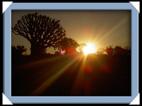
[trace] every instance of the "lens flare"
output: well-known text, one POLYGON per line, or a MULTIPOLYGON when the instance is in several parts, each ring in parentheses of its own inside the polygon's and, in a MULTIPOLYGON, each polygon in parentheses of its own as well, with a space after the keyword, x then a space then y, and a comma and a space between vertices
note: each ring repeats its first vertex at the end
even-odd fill
POLYGON ((86 43, 86 44, 83 48, 83 53, 84 55, 93 54, 97 52, 96 45, 92 43, 86 43))

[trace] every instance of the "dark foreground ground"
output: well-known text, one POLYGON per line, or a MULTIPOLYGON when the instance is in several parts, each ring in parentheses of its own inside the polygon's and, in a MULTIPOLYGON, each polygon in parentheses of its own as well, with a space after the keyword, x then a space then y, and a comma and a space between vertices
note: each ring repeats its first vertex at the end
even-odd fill
POLYGON ((20 58, 19 60, 15 60, 15 58, 13 58, 12 70, 12 95, 19 96, 28 96, 32 95, 47 96, 53 95, 60 96, 75 96, 73 95, 80 96, 120 96, 131 95, 131 61, 130 56, 117 56, 95 55, 91 55, 86 58, 83 56, 79 55, 77 56, 71 56, 73 57, 65 56, 56 56, 34 57, 29 57, 31 56, 20 58))

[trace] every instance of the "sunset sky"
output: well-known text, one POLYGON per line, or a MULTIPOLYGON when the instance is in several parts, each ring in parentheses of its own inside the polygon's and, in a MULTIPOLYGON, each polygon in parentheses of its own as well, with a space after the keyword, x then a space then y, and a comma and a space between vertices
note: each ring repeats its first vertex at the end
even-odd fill
MULTIPOLYGON (((78 42, 79 44, 89 42, 94 42, 97 46, 99 48, 104 48, 111 45, 113 47, 115 46, 130 47, 131 43, 131 15, 130 11, 118 11, 120 10, 110 11, 101 10, 95 11, 96 10, 88 11, 82 11, 84 10, 78 11, 80 10, 74 11, 65 10, 63 11, 59 10, 49 11, 27 11, 23 10, 25 11, 13 11, 12 14, 12 26, 14 26, 17 22, 17 20, 21 18, 21 16, 25 15, 28 13, 38 12, 39 14, 46 15, 52 17, 61 21, 60 23, 65 30, 66 30, 66 34, 67 36, 72 38, 78 42)), ((15 36, 15 34, 12 38, 12 45, 23 45, 27 48, 30 48, 30 43, 21 37, 19 36, 15 36)))

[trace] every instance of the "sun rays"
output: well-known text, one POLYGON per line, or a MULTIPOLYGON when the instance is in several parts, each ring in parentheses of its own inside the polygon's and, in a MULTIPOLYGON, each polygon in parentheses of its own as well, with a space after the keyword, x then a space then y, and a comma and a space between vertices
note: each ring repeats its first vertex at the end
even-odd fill
POLYGON ((67 69, 77 61, 80 57, 77 57, 73 59, 70 61, 65 62, 67 63, 62 64, 62 67, 60 64, 57 70, 57 68, 54 70, 52 71, 57 71, 58 70, 58 72, 56 72, 56 73, 52 75, 39 85, 38 88, 35 89, 32 93, 32 95, 38 95, 42 94, 45 90, 47 90, 49 86, 53 84, 55 80, 57 80, 67 69))
POLYGON ((87 44, 83 47, 83 53, 84 55, 93 54, 97 52, 96 45, 93 43, 87 42, 89 43, 85 43, 87 44))

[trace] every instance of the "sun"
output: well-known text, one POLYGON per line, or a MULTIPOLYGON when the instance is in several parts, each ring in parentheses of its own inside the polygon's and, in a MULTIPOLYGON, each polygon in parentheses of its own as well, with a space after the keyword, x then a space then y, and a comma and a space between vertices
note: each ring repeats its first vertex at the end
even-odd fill
POLYGON ((93 43, 89 43, 91 42, 87 43, 86 44, 82 49, 84 55, 93 54, 95 54, 97 52, 96 45, 93 43))

